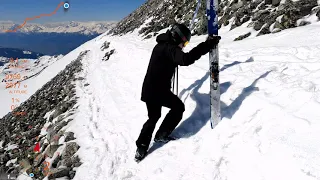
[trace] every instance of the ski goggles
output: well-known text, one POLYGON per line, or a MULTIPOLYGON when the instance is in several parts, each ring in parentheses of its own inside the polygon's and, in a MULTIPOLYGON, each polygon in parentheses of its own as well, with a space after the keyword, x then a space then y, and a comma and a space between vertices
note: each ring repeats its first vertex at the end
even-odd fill
POLYGON ((187 45, 188 43, 189 45, 189 41, 186 41, 183 46, 186 47, 187 45))
POLYGON ((183 43, 184 48, 189 42, 187 39, 180 30, 177 26, 174 26, 174 29, 178 34, 181 38, 184 44, 183 43))

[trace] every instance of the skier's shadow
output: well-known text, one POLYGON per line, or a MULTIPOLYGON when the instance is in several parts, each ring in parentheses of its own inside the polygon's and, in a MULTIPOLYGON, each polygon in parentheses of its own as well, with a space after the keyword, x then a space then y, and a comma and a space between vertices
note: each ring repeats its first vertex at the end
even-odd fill
MULTIPOLYGON (((198 91, 207 78, 208 78, 210 74, 211 73, 207 72, 204 77, 203 77, 199 80, 195 81, 189 88, 191 87, 195 87, 191 95, 191 97, 196 103, 196 107, 191 116, 184 121, 182 123, 173 133, 174 136, 178 138, 178 139, 182 137, 180 134, 182 133, 182 134, 186 135, 186 132, 192 132, 192 134, 196 134, 207 122, 210 118, 210 101, 209 94, 203 94, 198 92, 198 91), (193 129, 194 130, 186 129, 192 127, 193 129)), ((220 85, 220 89, 221 93, 222 94, 227 91, 227 89, 231 86, 231 82, 225 82, 220 85)), ((165 144, 161 143, 155 143, 150 147, 149 152, 149 154, 156 150, 156 149, 160 148, 165 144)))
MULTIPOLYGON (((207 123, 210 119, 211 115, 210 110, 210 94, 200 93, 198 91, 202 84, 201 82, 193 91, 191 95, 191 99, 197 103, 195 109, 191 115, 186 119, 177 127, 173 133, 174 136, 178 138, 188 138, 198 133, 207 123)), ((226 118, 231 119, 233 116, 239 109, 243 101, 250 95, 255 91, 259 91, 259 87, 255 87, 257 83, 260 79, 264 78, 272 71, 268 71, 253 81, 249 86, 244 88, 240 94, 231 104, 227 106, 223 101, 220 101, 221 109, 221 118, 225 117, 226 118)), ((221 94, 225 93, 232 84, 229 82, 225 82, 220 85, 221 94)))
POLYGON ((253 62, 254 61, 253 57, 250 57, 249 59, 243 62, 237 61, 235 61, 232 63, 224 65, 220 70, 220 71, 224 71, 226 69, 236 65, 246 63, 253 62))
MULTIPOLYGON (((192 114, 179 125, 173 132, 173 136, 174 136, 178 138, 187 138, 199 132, 205 125, 209 120, 211 116, 210 109, 210 94, 208 93, 199 93, 199 90, 202 86, 205 81, 209 78, 210 74, 208 71, 201 79, 196 81, 191 85, 196 84, 195 88, 191 91, 190 97, 195 103, 196 101, 196 106, 192 114)), ((230 82, 225 82, 220 84, 220 94, 224 94, 230 87, 233 84, 230 82)), ((223 102, 220 102, 222 108, 225 106, 223 102)))
MULTIPOLYGON (((179 96, 181 97, 185 92, 194 88, 194 89, 190 95, 192 99, 196 102, 196 107, 192 114, 186 119, 176 128, 172 134, 179 139, 180 138, 188 138, 194 135, 200 131, 207 123, 210 119, 211 114, 210 113, 210 94, 202 93, 198 92, 200 88, 210 75, 208 71, 201 79, 196 81, 192 84, 186 89, 182 90, 179 96)), ((252 93, 259 90, 255 85, 261 79, 266 77, 271 71, 268 71, 259 77, 255 80, 253 82, 250 86, 244 88, 240 95, 228 106, 224 102, 220 101, 221 107, 221 116, 226 118, 231 119, 234 114, 238 111, 242 103, 245 99, 247 97, 252 93)), ((229 82, 225 82, 220 85, 221 94, 225 93, 232 84, 229 82)), ((149 154, 156 150, 156 149, 160 148, 165 144, 158 143, 154 143, 149 150, 149 154)), ((224 70, 227 68, 237 64, 238 64, 237 61, 231 64, 233 65, 227 65, 222 68, 224 70)))

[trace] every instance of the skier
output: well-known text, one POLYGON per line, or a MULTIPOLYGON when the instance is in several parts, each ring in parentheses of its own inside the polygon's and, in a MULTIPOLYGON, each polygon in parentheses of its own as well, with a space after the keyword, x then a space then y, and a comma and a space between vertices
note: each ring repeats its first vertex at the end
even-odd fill
POLYGON ((158 35, 156 39, 157 43, 153 50, 146 74, 144 79, 141 96, 141 100, 146 103, 149 118, 143 126, 140 134, 136 142, 137 149, 135 157, 136 160, 141 160, 145 157, 157 122, 161 116, 161 107, 163 106, 171 109, 166 116, 155 136, 154 141, 157 142, 167 142, 174 139, 170 134, 181 121, 185 107, 182 101, 176 95, 171 92, 171 80, 175 72, 175 69, 178 65, 183 66, 188 66, 192 64, 202 56, 206 54, 218 44, 221 37, 217 36, 208 37, 206 41, 199 44, 188 53, 185 53, 181 50, 187 45, 191 38, 191 32, 185 25, 176 23, 172 27, 172 28, 165 33, 158 35))

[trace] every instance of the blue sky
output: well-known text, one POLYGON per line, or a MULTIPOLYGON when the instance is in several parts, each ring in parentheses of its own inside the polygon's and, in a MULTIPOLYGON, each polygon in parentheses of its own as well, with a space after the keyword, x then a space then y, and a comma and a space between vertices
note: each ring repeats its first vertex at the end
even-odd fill
MULTIPOLYGON (((35 23, 40 23, 70 21, 103 21, 114 20, 118 21, 129 14, 143 4, 147 0, 69 0, 70 8, 68 12, 64 12, 62 6, 56 14, 50 17, 45 17, 32 21, 35 23)), ((59 3, 64 1, 56 0, 0 0, 0 21, 4 21, 9 20, 14 22, 19 23, 23 22, 26 17, 31 17, 43 14, 51 13, 57 7, 59 3)))

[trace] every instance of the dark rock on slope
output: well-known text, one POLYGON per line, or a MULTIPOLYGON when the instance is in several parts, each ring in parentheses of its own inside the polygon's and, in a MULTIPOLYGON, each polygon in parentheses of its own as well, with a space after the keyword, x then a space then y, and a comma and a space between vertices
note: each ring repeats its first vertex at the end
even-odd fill
POLYGON ((80 159, 74 155, 80 147, 73 141, 75 138, 73 132, 66 132, 63 127, 73 120, 71 116, 76 109, 75 105, 77 101, 75 94, 75 86, 73 82, 77 79, 75 74, 82 70, 81 58, 88 52, 86 51, 81 53, 77 59, 72 62, 62 71, 50 81, 47 83, 27 100, 18 107, 0 119, 0 144, 0 173, 5 173, 18 174, 23 168, 28 174, 33 173, 36 179, 42 179, 47 175, 49 179, 57 178, 66 176, 71 179, 74 177, 75 173, 74 167, 79 167, 81 164, 80 159), (52 166, 49 170, 49 174, 44 174, 45 166, 45 157, 54 158, 52 166), (41 129, 46 122, 51 124, 45 129, 46 135, 40 136, 41 129), (39 141, 41 148, 41 152, 34 152, 34 146, 39 141), (65 147, 61 154, 56 150, 65 144, 65 147), (61 138, 65 139, 61 142, 61 138), (20 115, 17 115, 19 111, 20 115))
MULTIPOLYGON (((245 27, 252 27, 254 30, 259 31, 258 36, 271 33, 275 33, 285 29, 292 28, 299 26, 310 24, 307 20, 300 23, 297 21, 309 15, 316 14, 320 18, 320 8, 316 0, 303 0, 297 1, 287 0, 283 3, 279 0, 221 0, 219 3, 219 9, 218 13, 219 17, 219 26, 226 26, 230 25, 230 30, 232 30, 247 23, 245 27)), ((172 1, 149 0, 117 24, 108 34, 121 35, 139 29, 139 34, 143 35, 146 39, 157 35, 158 31, 168 27, 175 22, 183 23, 189 25, 196 7, 197 3, 195 0, 170 0, 172 1), (144 27, 140 27, 147 21, 144 27)), ((207 20, 205 12, 206 4, 206 0, 201 0, 201 4, 194 27, 193 34, 203 35, 207 33, 207 20)))

